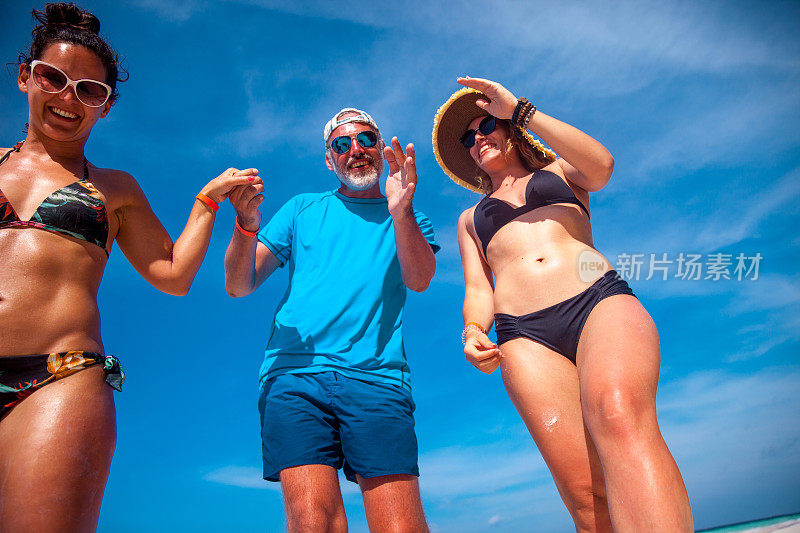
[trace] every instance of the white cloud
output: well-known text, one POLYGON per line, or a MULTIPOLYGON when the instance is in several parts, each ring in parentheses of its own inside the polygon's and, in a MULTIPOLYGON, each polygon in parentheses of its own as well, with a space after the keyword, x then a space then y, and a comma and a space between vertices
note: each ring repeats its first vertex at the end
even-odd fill
POLYGON ((503 518, 499 515, 494 515, 488 519, 488 525, 492 526, 499 523, 503 521, 503 518))
MULTIPOLYGON (((218 468, 207 473, 203 476, 203 480, 211 482, 248 489, 268 490, 279 493, 281 492, 281 487, 280 483, 267 481, 263 479, 262 468, 230 465, 224 467, 218 468)), ((357 496, 360 501, 360 490, 357 484, 351 482, 345 479, 343 474, 339 470, 339 480, 342 493, 345 498, 349 499, 354 496, 357 496)))
POLYGON ((186 21, 205 8, 206 2, 199 0, 134 0, 134 3, 142 8, 155 11, 161 18, 171 21, 181 23, 186 21))
POLYGON ((203 479, 207 481, 244 488, 270 490, 280 492, 280 484, 263 480, 262 469, 254 467, 230 466, 226 466, 214 470, 204 475, 203 479))

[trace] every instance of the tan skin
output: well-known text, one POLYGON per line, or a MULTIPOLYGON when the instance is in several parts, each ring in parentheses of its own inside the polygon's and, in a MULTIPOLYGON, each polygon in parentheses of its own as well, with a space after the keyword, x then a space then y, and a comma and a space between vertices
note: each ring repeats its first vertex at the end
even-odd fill
MULTIPOLYGON (((468 329, 465 353, 469 362, 487 374, 500 366, 506 389, 545 459, 578 531, 612 531, 627 532, 652 531, 693 531, 691 510, 682 477, 660 433, 656 416, 655 400, 660 362, 658 335, 654 323, 635 296, 619 295, 604 299, 591 311, 580 337, 576 365, 545 346, 525 338, 514 339, 498 347, 476 327, 468 329)), ((458 233, 465 279, 464 321, 480 323, 488 331, 495 312, 522 315, 542 309, 577 295, 595 282, 578 278, 578 256, 586 251, 606 267, 597 272, 597 279, 611 266, 594 248, 589 220, 576 204, 556 204, 529 211, 503 227, 492 237, 485 258, 473 224, 474 207, 463 212, 459 220, 458 233)), ((610 180, 614 159, 600 143, 576 129, 537 110, 527 127, 562 157, 543 168, 560 176, 588 208, 588 191, 598 191, 610 180)), ((494 196, 515 206, 523 205, 530 173, 524 168, 517 148, 507 154, 503 148, 510 133, 501 125, 486 137, 479 132, 469 154, 493 181, 494 196)), ((477 105, 496 117, 510 119, 518 99, 500 84, 479 78, 458 78, 458 82, 488 95, 477 105)), ((469 129, 477 128, 481 117, 470 122, 469 129)))
MULTIPOLYGON (((91 367, 40 388, 15 407, 0 423, 0 533, 36 531, 94 531, 116 439, 115 414, 112 390, 105 382, 102 368, 91 367)), ((0 325, 0 357, 82 350, 104 353, 96 295, 107 261, 106 253, 96 244, 35 228, 23 227, 0 229, 0 325)), ((13 153, 0 167, 0 187, 22 221, 29 219, 44 198, 83 175, 84 146, 95 123, 110 112, 112 101, 99 109, 82 105, 71 87, 57 94, 44 93, 30 78, 27 65, 20 66, 18 84, 21 91, 27 95, 29 108, 29 131, 19 153, 13 153), (52 111, 58 109, 78 115, 74 120, 61 118, 52 111)), ((185 295, 206 253, 215 215, 206 205, 195 201, 185 228, 175 244, 157 219, 135 180, 126 172, 96 167, 89 163, 89 179, 102 194, 109 220, 108 247, 115 240, 129 261, 144 278, 162 292, 185 295)), ((58 67, 72 79, 106 80, 106 70, 100 59, 90 49, 66 43, 53 43, 37 58, 58 67)), ((219 203, 234 189, 260 183, 256 170, 229 169, 203 187, 202 192, 219 203)))
MULTIPOLYGON (((427 288, 435 270, 434 253, 418 226, 413 214, 412 202, 417 180, 413 144, 407 145, 405 152, 395 136, 390 147, 384 147, 382 141, 372 148, 364 148, 354 141, 346 154, 337 154, 329 149, 326 153, 326 166, 338 175, 349 167, 365 162, 369 163, 358 172, 380 171, 382 154, 389 166, 386 188, 389 212, 393 219, 397 249, 404 284, 410 289, 421 292, 427 288)), ((280 472, 289 533, 310 532, 343 533, 348 529, 336 468, 325 465, 314 464, 286 468, 280 472)), ((374 533, 407 532, 428 532, 416 476, 411 475, 390 475, 365 478, 357 475, 370 531, 374 533)), ((231 296, 243 296, 252 293, 281 263, 262 242, 234 230, 225 258, 226 288, 231 296)), ((237 212, 237 220, 244 229, 254 232, 260 226, 261 216, 258 207, 263 200, 258 187, 247 187, 231 194, 231 201, 237 212)), ((365 198, 383 198, 378 181, 366 190, 353 190, 342 181, 339 191, 346 196, 365 198)), ((368 125, 360 123, 346 123, 334 129, 330 138, 342 135, 356 136, 359 132, 371 129, 368 125)))

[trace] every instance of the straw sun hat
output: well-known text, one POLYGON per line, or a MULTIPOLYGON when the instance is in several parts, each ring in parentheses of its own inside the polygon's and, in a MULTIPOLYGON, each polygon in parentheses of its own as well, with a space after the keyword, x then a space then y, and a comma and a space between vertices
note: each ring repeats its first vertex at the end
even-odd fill
MULTIPOLYGON (((483 93, 471 88, 463 88, 456 92, 439 108, 434 119, 433 136, 433 149, 437 162, 448 176, 458 184, 475 192, 483 193, 487 192, 482 185, 481 174, 484 174, 473 159, 467 149, 460 143, 460 139, 473 119, 489 114, 475 104, 478 99, 489 100, 483 93)), ((541 168, 556 160, 557 155, 538 141, 527 131, 515 127, 516 133, 511 135, 518 143, 523 162, 530 171, 541 168)))

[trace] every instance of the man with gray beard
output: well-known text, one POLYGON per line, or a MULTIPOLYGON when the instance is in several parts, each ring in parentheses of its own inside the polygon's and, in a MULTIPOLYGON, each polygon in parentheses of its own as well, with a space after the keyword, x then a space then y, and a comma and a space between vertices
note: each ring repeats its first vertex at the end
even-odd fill
POLYGON ((289 531, 347 531, 347 522, 336 469, 343 468, 346 478, 360 485, 369 527, 374 531, 428 531, 419 493, 417 451, 408 363, 403 349, 402 316, 407 288, 421 293, 428 287, 435 270, 435 252, 439 250, 429 218, 411 207, 417 180, 412 143, 404 151, 396 137, 387 148, 373 119, 361 110, 346 107, 336 114, 324 127, 325 162, 341 183, 336 191, 297 195, 279 209, 267 225, 259 229, 261 217, 258 207, 264 197, 252 186, 243 186, 229 196, 237 212, 236 228, 225 257, 226 289, 232 297, 244 296, 254 291, 275 269, 288 264, 290 275, 288 288, 275 313, 260 373, 260 401, 264 479, 282 482, 289 531), (389 167, 384 196, 379 183, 385 157, 389 167))

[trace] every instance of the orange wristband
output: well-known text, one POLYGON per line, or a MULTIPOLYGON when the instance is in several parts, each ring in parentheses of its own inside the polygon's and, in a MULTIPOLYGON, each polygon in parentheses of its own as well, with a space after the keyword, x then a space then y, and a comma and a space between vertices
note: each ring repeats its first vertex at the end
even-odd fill
POLYGON ((482 325, 475 322, 468 322, 462 331, 462 337, 461 335, 462 344, 466 344, 466 336, 468 331, 472 329, 477 329, 486 335, 486 332, 482 325))
POLYGON ((249 237, 254 237, 257 235, 257 231, 250 231, 246 230, 240 226, 238 222, 238 217, 235 222, 235 228, 244 235, 248 236, 249 237))
POLYGON ((483 326, 475 322, 467 322, 469 323, 465 324, 465 330, 468 326, 472 325, 476 326, 482 333, 486 333, 486 331, 483 327, 483 326))
POLYGON ((200 201, 212 209, 212 211, 216 213, 219 209, 219 205, 206 195, 202 193, 198 193, 195 198, 200 201))

